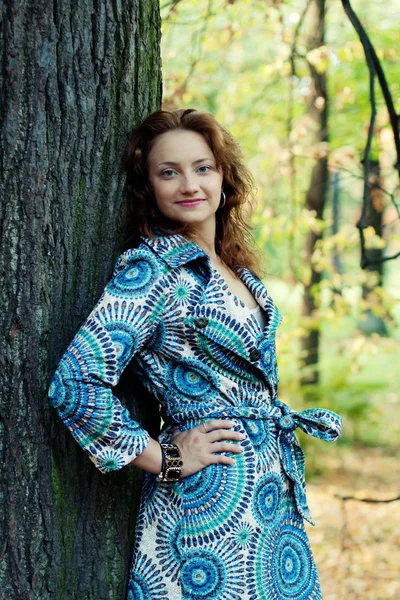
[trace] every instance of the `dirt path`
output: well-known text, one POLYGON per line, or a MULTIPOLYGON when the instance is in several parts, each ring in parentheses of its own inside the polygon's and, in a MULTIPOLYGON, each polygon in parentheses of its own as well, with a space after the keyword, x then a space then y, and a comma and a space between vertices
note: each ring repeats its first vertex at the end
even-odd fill
POLYGON ((400 600, 400 501, 389 504, 369 504, 352 500, 344 502, 334 496, 352 496, 385 499, 400 496, 400 465, 398 457, 386 454, 382 450, 366 448, 350 450, 339 448, 328 456, 324 475, 312 478, 307 487, 309 503, 317 527, 306 526, 320 575, 324 600, 400 600))

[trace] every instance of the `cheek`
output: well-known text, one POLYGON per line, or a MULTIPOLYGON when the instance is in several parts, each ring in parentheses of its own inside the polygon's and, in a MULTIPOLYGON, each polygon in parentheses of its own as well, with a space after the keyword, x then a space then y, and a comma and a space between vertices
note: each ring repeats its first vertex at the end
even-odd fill
POLYGON ((171 191, 170 187, 172 186, 165 185, 165 182, 156 181, 152 186, 153 191, 157 200, 158 201, 162 201, 167 199, 171 195, 171 191))
POLYGON ((164 194, 168 194, 168 193, 179 185, 179 179, 176 175, 175 177, 165 178, 166 179, 160 178, 156 178, 153 180, 153 184, 160 192, 164 194))
POLYGON ((218 175, 216 174, 214 178, 212 183, 215 188, 220 189, 221 189, 223 180, 223 178, 219 173, 218 175))
POLYGON ((164 213, 167 211, 171 210, 172 203, 174 196, 174 191, 172 185, 165 185, 165 182, 157 182, 153 187, 156 203, 160 211, 164 213))

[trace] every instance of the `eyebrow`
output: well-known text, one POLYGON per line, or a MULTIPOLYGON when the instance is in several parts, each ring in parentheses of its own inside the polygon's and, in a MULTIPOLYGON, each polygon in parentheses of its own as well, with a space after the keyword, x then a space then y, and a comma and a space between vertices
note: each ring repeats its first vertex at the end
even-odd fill
MULTIPOLYGON (((197 160, 192 163, 193 165, 197 164, 201 162, 208 161, 212 161, 216 160, 210 157, 205 157, 207 158, 202 158, 197 160)), ((169 165, 178 166, 179 164, 179 163, 171 161, 163 161, 165 162, 160 162, 157 166, 165 165, 169 165)))

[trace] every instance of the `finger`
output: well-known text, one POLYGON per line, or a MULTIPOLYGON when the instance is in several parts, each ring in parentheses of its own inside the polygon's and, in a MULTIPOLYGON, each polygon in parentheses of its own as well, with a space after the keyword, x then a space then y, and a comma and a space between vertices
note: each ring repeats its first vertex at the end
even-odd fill
POLYGON ((245 437, 243 434, 237 431, 231 430, 222 429, 218 429, 208 433, 208 441, 213 442, 220 441, 218 440, 228 439, 240 441, 244 439, 245 437))
POLYGON ((243 452, 243 448, 239 445, 228 442, 214 442, 211 447, 211 451, 212 453, 219 452, 230 452, 239 453, 243 452))
POLYGON ((209 426, 209 422, 203 422, 194 429, 198 429, 201 432, 205 434, 207 434, 209 433, 211 429, 209 426))
POLYGON ((212 455, 212 457, 210 457, 210 461, 209 464, 217 464, 234 465, 235 463, 235 458, 230 457, 223 455, 212 455))
MULTIPOLYGON (((209 432, 214 430, 217 429, 230 429, 234 427, 235 427, 236 423, 234 421, 218 419, 212 419, 214 420, 206 421, 205 424, 209 432)), ((204 431, 204 428, 202 423, 199 427, 204 431)))

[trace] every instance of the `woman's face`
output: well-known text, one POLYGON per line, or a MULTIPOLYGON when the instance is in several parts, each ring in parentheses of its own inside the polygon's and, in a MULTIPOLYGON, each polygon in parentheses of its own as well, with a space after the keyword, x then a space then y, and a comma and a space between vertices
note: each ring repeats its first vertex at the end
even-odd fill
POLYGON ((176 222, 194 225, 198 225, 203 229, 206 224, 215 225, 215 214, 221 201, 221 189, 223 178, 222 171, 216 169, 216 162, 212 152, 202 135, 192 131, 182 130, 174 130, 161 135, 156 139, 148 156, 149 180, 153 190, 158 208, 165 217, 176 222))

